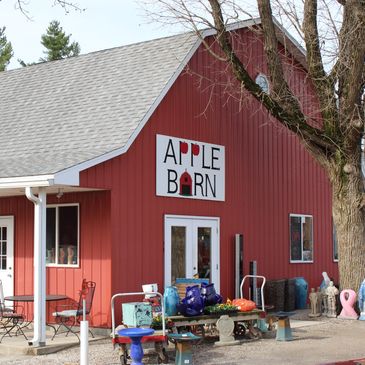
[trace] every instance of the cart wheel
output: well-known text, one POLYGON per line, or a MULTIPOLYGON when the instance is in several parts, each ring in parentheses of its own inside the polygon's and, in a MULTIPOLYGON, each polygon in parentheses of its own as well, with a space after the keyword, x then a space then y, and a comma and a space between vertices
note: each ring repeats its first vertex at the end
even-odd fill
POLYGON ((127 365, 128 357, 127 353, 122 353, 124 354, 120 355, 120 363, 123 365, 127 365))
POLYGON ((195 326, 191 326, 191 331, 194 335, 198 336, 201 336, 203 339, 205 336, 205 330, 204 325, 193 325, 195 326))
POLYGON ((126 344, 120 344, 119 348, 119 352, 120 362, 122 365, 126 365, 128 361, 129 358, 127 346, 126 344))
POLYGON ((237 322, 235 322, 234 333, 235 335, 240 336, 244 336, 246 332, 246 328, 244 324, 237 322))
POLYGON ((252 327, 251 327, 248 334, 250 339, 261 339, 262 337, 262 333, 258 328, 252 327))
POLYGON ((163 348, 162 351, 163 358, 162 359, 160 355, 159 354, 157 361, 158 364, 168 364, 169 362, 169 360, 167 352, 165 348, 163 348))

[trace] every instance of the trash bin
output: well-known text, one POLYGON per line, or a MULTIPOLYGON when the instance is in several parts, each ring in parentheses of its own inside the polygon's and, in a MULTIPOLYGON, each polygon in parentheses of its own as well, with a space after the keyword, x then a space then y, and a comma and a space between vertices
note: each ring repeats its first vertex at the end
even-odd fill
POLYGON ((268 280, 265 285, 265 303, 268 305, 272 305, 274 306, 273 310, 276 311, 284 311, 285 305, 285 280, 268 280))
POLYGON ((290 278, 292 279, 287 279, 285 282, 285 297, 284 310, 287 312, 294 311, 295 309, 295 297, 296 287, 295 282, 296 284, 296 279, 294 278, 290 278))
POLYGON ((307 308, 307 304, 306 306, 307 301, 308 289, 308 284, 304 278, 302 277, 296 277, 295 280, 295 308, 298 309, 303 309, 307 308))

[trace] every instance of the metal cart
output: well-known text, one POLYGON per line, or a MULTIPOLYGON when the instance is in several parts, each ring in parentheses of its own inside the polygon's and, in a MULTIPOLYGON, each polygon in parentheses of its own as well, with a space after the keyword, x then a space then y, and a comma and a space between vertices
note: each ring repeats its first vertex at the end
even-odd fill
POLYGON ((115 319, 115 299, 120 297, 142 295, 146 295, 159 296, 161 302, 162 320, 162 330, 156 330, 153 335, 143 337, 141 342, 144 343, 150 342, 154 343, 155 350, 158 356, 157 360, 158 364, 168 364, 168 356, 164 345, 167 345, 167 334, 165 320, 165 315, 163 295, 158 292, 136 292, 132 293, 118 293, 112 296, 111 301, 112 330, 112 343, 114 347, 119 346, 119 355, 121 364, 123 365, 127 364, 128 358, 128 349, 127 345, 131 343, 130 337, 119 336, 116 332, 115 319))
MULTIPOLYGON (((261 321, 259 316, 257 319, 244 322, 235 322, 235 334, 243 336, 248 329, 248 334, 250 338, 255 339, 259 339, 262 337, 262 333, 260 329, 254 324, 258 325, 258 321, 261 321)), ((243 298, 243 288, 244 284, 247 279, 261 279, 262 281, 260 289, 261 313, 263 315, 265 315, 264 287, 267 279, 263 276, 257 275, 247 275, 243 277, 240 286, 240 297, 243 298)), ((249 299, 253 300, 254 294, 250 292, 249 299)))

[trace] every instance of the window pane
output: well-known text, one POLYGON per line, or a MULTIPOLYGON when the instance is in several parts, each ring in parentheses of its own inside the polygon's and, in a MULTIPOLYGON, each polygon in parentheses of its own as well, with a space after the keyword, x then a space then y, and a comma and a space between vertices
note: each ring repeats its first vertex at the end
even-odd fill
POLYGON ((56 241, 55 243, 56 231, 56 208, 47 208, 46 230, 46 263, 55 263, 55 249, 56 241))
POLYGON ((312 261, 313 259, 313 252, 312 231, 312 217, 305 217, 303 225, 303 260, 306 261, 312 261))
POLYGON ((1 255, 5 255, 7 254, 6 252, 7 246, 7 242, 5 241, 4 240, 1 244, 1 255))
POLYGON ((78 236, 78 206, 67 206, 65 207, 59 207, 58 216, 59 243, 58 262, 60 264, 77 264, 78 260, 77 254, 78 236))
POLYGON ((211 228, 207 228, 199 227, 198 230, 198 270, 199 278, 207 278, 212 279, 210 278, 211 270, 211 254, 210 250, 211 246, 211 228))
POLYGON ((7 262, 6 261, 7 259, 5 255, 3 258, 2 256, 2 270, 6 270, 7 262))
POLYGON ((7 240, 7 227, 2 227, 2 235, 1 239, 3 240, 7 240))
POLYGON ((171 229, 171 277, 172 283, 175 282, 176 278, 186 278, 185 258, 186 236, 186 227, 173 226, 171 229))
POLYGON ((302 260, 301 243, 301 217, 290 217, 290 221, 291 253, 291 260, 302 260))

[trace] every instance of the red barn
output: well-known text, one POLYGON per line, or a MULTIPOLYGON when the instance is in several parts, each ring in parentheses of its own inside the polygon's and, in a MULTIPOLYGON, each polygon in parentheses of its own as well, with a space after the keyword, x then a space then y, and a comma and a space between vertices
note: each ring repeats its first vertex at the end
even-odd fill
MULTIPOLYGON (((0 102, 1 128, 0 210, 1 238, 0 278, 4 284, 6 295, 35 293, 35 320, 42 324, 44 293, 63 293, 75 299, 83 277, 95 281, 97 286, 90 321, 94 327, 110 327, 110 297, 117 292, 139 291, 142 284, 157 282, 161 291, 177 277, 190 277, 195 274, 210 278, 224 297, 234 295, 234 240, 236 233, 244 236, 243 268, 247 274, 250 260, 257 261, 259 273, 270 279, 304 276, 311 286, 319 284, 323 270, 337 278, 337 267, 333 245, 330 185, 324 172, 303 148, 296 137, 281 127, 249 95, 237 93, 233 75, 225 71, 225 64, 213 58, 194 34, 183 34, 0 73, 2 96, 0 102)), ((271 92, 261 35, 251 28, 256 22, 246 21, 233 26, 235 47, 240 57, 249 64, 248 70, 266 92, 271 92)), ((288 49, 283 54, 286 76, 306 112, 316 113, 316 102, 306 74, 305 57, 297 44, 282 29, 278 29, 288 49)), ((40 332, 35 334, 34 343, 45 341, 40 332)), ((212 33, 206 32, 206 41, 214 46, 212 33)))

